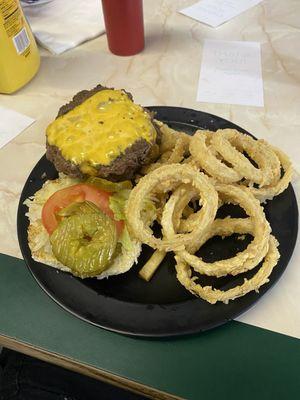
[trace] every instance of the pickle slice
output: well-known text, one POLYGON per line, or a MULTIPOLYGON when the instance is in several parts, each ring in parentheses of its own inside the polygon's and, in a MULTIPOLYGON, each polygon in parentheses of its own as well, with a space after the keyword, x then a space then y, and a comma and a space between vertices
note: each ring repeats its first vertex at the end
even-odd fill
POLYGON ((96 212, 96 214, 99 210, 99 209, 95 204, 89 201, 86 201, 82 202, 74 202, 62 209, 57 212, 56 215, 60 217, 68 217, 75 214, 83 214, 87 213, 96 212))
POLYGON ((117 192, 124 189, 132 189, 132 185, 131 181, 128 180, 119 182, 112 182, 102 178, 96 177, 89 177, 86 181, 86 183, 90 184, 100 189, 104 190, 108 192, 117 192))
POLYGON ((72 270, 73 275, 83 278, 96 276, 108 268, 116 250, 117 240, 117 235, 115 223, 105 214, 100 210, 94 208, 85 202, 78 205, 71 215, 62 219, 50 237, 52 250, 56 258, 63 264, 72 270))

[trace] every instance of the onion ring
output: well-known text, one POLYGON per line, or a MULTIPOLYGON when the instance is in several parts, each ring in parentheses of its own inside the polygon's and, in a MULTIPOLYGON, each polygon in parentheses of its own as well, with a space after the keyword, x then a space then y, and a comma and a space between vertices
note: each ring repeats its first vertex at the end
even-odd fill
MULTIPOLYGON (((218 202, 218 194, 207 176, 188 165, 173 164, 163 166, 143 177, 130 193, 126 208, 126 219, 130 233, 136 238, 155 249, 167 251, 182 249, 191 242, 197 240, 210 225, 214 218, 217 210, 218 202), (202 207, 198 214, 198 222, 190 233, 182 234, 176 234, 170 239, 166 238, 160 239, 154 237, 151 228, 145 225, 144 221, 140 217, 143 206, 143 199, 154 191, 169 191, 175 188, 182 182, 191 184, 197 191, 200 195, 202 207)), ((165 219, 165 223, 172 223, 172 212, 170 212, 166 216, 165 212, 170 208, 171 211, 174 205, 171 205, 169 199, 164 209, 162 220, 165 219)))
POLYGON ((216 157, 216 153, 214 148, 209 144, 208 146, 207 142, 210 142, 214 134, 213 132, 207 131, 198 130, 194 135, 191 140, 189 150, 194 160, 196 161, 197 165, 201 168, 211 176, 215 178, 220 182, 225 183, 232 183, 240 181, 243 177, 242 174, 230 167, 229 167, 216 157))
POLYGON ((251 187, 249 188, 253 195, 263 204, 266 200, 272 200, 276 196, 283 192, 288 186, 291 181, 293 173, 293 169, 292 164, 288 156, 283 152, 277 148, 270 146, 280 161, 283 171, 283 176, 274 184, 270 186, 266 186, 261 188, 257 188, 251 187))
POLYGON ((184 142, 184 144, 186 151, 188 150, 190 141, 192 137, 184 132, 175 130, 171 128, 166 124, 165 124, 160 121, 155 120, 156 123, 159 127, 162 134, 160 149, 161 153, 165 153, 166 151, 171 150, 175 147, 177 140, 180 139, 184 142))
POLYGON ((144 175, 156 169, 165 164, 180 163, 188 152, 190 140, 190 136, 183 132, 177 131, 172 129, 165 124, 158 121, 155 121, 160 128, 162 135, 161 139, 161 143, 159 147, 160 157, 154 163, 144 166, 141 171, 144 175))
POLYGON ((147 165, 142 168, 142 174, 146 174, 156 169, 165 164, 180 163, 184 158, 185 152, 186 154, 186 149, 184 141, 180 138, 178 138, 173 149, 174 150, 169 150, 162 154, 160 158, 154 163, 147 165))
POLYGON ((280 163, 277 157, 263 141, 256 140, 249 136, 233 129, 225 129, 223 130, 219 130, 212 135, 211 144, 218 153, 228 162, 232 165, 235 170, 242 174, 243 177, 262 186, 270 184, 280 177, 280 163), (255 161, 259 168, 256 168, 243 154, 243 150, 255 161))
POLYGON ((226 291, 214 289, 210 286, 203 287, 199 284, 196 283, 197 277, 191 277, 191 271, 189 266, 177 256, 175 257, 177 262, 176 266, 177 278, 183 286, 193 294, 200 297, 213 305, 218 301, 226 303, 239 297, 243 296, 253 290, 258 291, 258 289, 269 281, 269 277, 280 256, 277 247, 278 243, 274 236, 270 234, 268 251, 261 267, 257 273, 249 280, 245 279, 243 284, 235 287, 226 291))
MULTIPOLYGON (((229 259, 221 260, 211 263, 206 263, 196 256, 192 254, 185 249, 177 253, 178 256, 191 266, 198 272, 206 275, 220 277, 228 274, 235 275, 254 268, 264 257, 268 250, 269 237, 271 230, 270 226, 265 217, 263 209, 260 204, 249 191, 248 189, 235 186, 218 184, 216 188, 225 201, 240 205, 250 217, 252 222, 252 233, 254 238, 244 251, 229 259)), ((200 247, 203 243, 205 235, 198 240, 197 245, 200 247)), ((169 230, 163 225, 164 230, 167 234, 171 234, 169 227, 169 230)), ((208 238, 213 236, 208 234, 208 238)), ((161 219, 163 224, 164 218, 161 219)))
POLYGON ((264 202, 283 192, 287 187, 292 177, 292 165, 288 157, 280 150, 270 145, 265 140, 256 140, 247 135, 232 129, 223 129, 216 132, 204 131, 198 130, 191 140, 190 147, 190 151, 192 158, 189 162, 196 161, 196 165, 202 169, 219 183, 233 183, 248 186, 250 190, 260 202, 264 202), (243 154, 244 150, 258 165, 257 169, 243 154), (281 178, 281 167, 283 170, 283 175, 281 178), (259 184, 258 188, 254 187, 254 184, 259 184))

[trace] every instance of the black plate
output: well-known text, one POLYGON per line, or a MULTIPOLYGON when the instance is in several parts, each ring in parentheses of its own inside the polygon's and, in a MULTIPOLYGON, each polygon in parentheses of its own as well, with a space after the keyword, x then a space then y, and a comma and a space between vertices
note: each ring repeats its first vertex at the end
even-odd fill
MULTIPOLYGON (((23 189, 18 210, 18 234, 21 251, 29 269, 39 284, 49 296, 65 309, 78 317, 98 326, 110 330, 131 335, 161 337, 195 333, 213 328, 234 318, 246 311, 280 278, 288 264, 296 242, 298 227, 298 211, 296 199, 291 184, 286 191, 265 206, 266 215, 272 227, 273 232, 280 244, 279 249, 281 257, 270 278, 270 282, 262 287, 258 293, 252 292, 227 304, 219 303, 212 305, 193 296, 176 280, 173 257, 169 253, 151 281, 147 283, 139 278, 137 272, 151 254, 151 249, 145 246, 139 260, 139 264, 132 268, 128 273, 100 281, 93 279, 82 280, 44 265, 33 260, 28 246, 27 235, 28 220, 25 214, 28 208, 23 205, 24 200, 35 193, 47 179, 57 178, 57 173, 53 166, 44 156, 33 169, 23 189)), ((174 107, 147 107, 156 113, 156 118, 168 123, 171 127, 184 130, 192 135, 198 127, 215 131, 221 128, 234 128, 247 134, 246 131, 226 120, 203 112, 174 107)), ((246 246, 244 242, 232 237, 223 241, 216 238, 210 240, 201 251, 201 255, 208 261, 229 257, 246 246)), ((256 269, 240 276, 219 278, 214 286, 223 289, 242 283, 244 277, 251 277, 256 269)), ((225 207, 221 212, 239 216, 241 210, 225 207)), ((216 278, 206 278, 201 281, 206 284, 215 282, 216 278)))

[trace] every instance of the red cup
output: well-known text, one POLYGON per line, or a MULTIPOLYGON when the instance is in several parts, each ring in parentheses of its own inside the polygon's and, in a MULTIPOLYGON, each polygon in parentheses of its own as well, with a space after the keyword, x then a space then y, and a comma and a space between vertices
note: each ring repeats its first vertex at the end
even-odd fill
POLYGON ((114 54, 122 56, 128 56, 136 54, 140 52, 144 49, 144 35, 143 12, 143 0, 102 0, 102 4, 109 50, 114 54))

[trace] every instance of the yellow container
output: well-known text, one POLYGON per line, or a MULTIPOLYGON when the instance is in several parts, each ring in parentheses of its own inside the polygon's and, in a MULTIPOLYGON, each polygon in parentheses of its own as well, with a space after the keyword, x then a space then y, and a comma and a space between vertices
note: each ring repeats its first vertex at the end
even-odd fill
POLYGON ((39 67, 40 59, 36 43, 30 28, 25 18, 21 7, 18 0, 0 0, 0 93, 12 93, 19 89, 32 79, 39 67))

